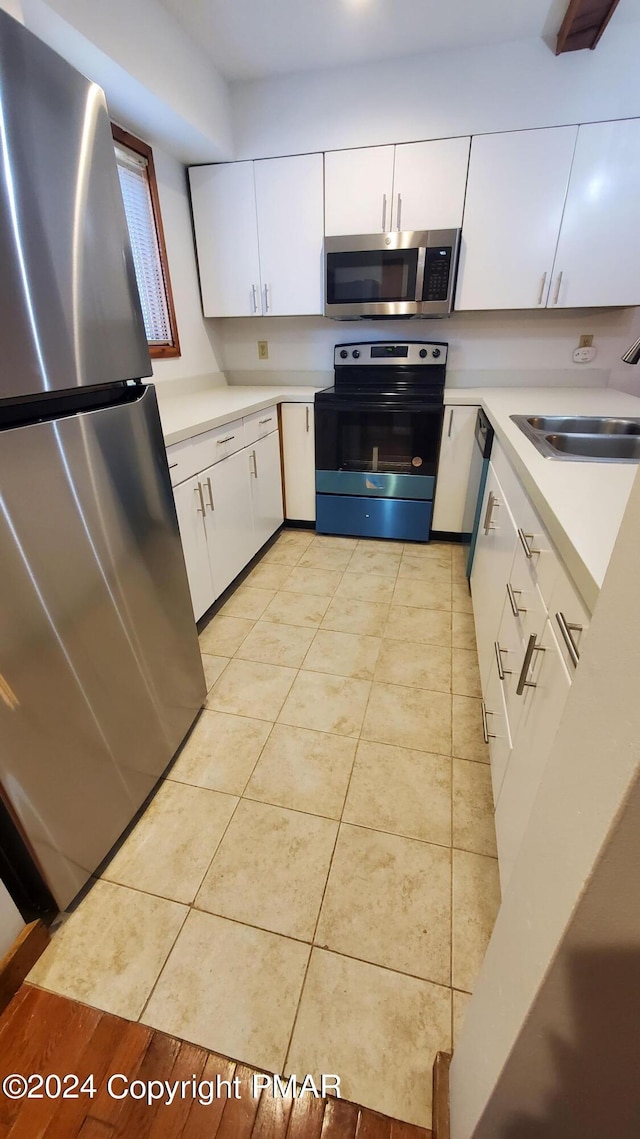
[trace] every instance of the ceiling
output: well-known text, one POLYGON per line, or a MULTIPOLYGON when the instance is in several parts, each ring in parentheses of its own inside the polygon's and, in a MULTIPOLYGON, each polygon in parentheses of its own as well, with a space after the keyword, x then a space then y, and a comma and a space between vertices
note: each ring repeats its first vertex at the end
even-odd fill
MULTIPOLYGON (((388 59, 455 48, 465 48, 542 37, 553 41, 569 0, 187 0, 161 0, 209 54, 219 71, 230 80, 244 80, 381 59, 388 59)), ((640 0, 621 0, 611 24, 640 20, 640 0)))

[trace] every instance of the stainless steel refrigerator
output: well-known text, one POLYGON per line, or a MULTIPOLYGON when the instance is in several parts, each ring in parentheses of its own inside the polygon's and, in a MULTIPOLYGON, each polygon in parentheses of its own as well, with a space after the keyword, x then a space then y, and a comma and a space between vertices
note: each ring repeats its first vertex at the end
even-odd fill
POLYGON ((58 906, 64 908, 76 895, 132 819, 175 754, 204 701, 205 688, 154 388, 140 382, 151 370, 103 92, 5 13, 0 12, 0 808, 0 839, 5 861, 17 842, 35 865, 58 906))

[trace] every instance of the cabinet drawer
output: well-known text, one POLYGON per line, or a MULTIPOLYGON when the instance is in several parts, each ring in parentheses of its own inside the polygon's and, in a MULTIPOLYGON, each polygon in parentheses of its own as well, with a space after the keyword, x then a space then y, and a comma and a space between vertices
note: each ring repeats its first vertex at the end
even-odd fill
POLYGON ((274 405, 243 418, 244 440, 245 446, 249 446, 278 429, 277 407, 274 405))
POLYGON ((495 651, 500 653, 501 668, 504 673, 504 693, 511 735, 515 738, 524 706, 526 689, 519 695, 517 691, 523 668, 530 637, 535 634, 537 645, 540 641, 547 617, 547 611, 538 588, 534 585, 527 589, 523 589, 507 595, 498 637, 498 646, 495 651))
POLYGON ((239 419, 193 437, 192 442, 196 463, 195 472, 199 472, 241 450, 244 444, 243 420, 239 419))
POLYGON ((197 467, 193 464, 197 461, 193 452, 191 439, 186 439, 167 448, 166 452, 172 486, 176 486, 197 472, 197 467))
POLYGON ((590 622, 590 615, 565 570, 561 567, 549 604, 549 618, 559 646, 559 651, 571 678, 572 678, 583 648, 590 622))

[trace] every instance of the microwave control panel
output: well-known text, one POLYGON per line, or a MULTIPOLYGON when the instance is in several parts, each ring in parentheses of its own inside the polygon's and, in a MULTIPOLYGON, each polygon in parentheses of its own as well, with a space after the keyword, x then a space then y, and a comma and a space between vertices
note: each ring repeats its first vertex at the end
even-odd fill
POLYGON ((446 301, 448 296, 452 261, 452 246, 426 248, 426 252, 423 291, 423 301, 446 301))

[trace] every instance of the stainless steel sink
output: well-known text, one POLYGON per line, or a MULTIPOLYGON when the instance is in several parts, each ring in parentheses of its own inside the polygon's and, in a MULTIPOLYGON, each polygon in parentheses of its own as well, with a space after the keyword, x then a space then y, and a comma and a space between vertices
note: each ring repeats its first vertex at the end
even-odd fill
POLYGON ((627 419, 608 417, 566 417, 556 416, 550 417, 534 416, 527 418, 527 422, 535 431, 549 432, 609 435, 635 435, 640 436, 640 419, 627 419))
POLYGON ((511 418, 544 457, 561 460, 578 461, 632 463, 640 463, 640 418, 537 416, 516 415, 511 418))

